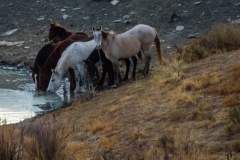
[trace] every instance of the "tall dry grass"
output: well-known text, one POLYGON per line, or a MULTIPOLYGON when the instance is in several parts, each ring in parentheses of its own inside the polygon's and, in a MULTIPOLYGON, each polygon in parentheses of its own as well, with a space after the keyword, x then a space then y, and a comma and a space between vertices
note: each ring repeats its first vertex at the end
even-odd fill
POLYGON ((13 128, 15 127, 11 125, 7 125, 5 120, 1 120, 0 118, 0 160, 21 160, 22 158, 22 152, 24 148, 24 142, 23 144, 24 134, 24 128, 13 128))
POLYGON ((236 64, 238 65, 233 66, 226 80, 225 80, 221 83, 217 84, 214 86, 212 86, 207 89, 207 93, 223 95, 226 97, 223 100, 222 104, 224 107, 228 107, 235 106, 240 104, 240 64, 236 64))
POLYGON ((27 126, 26 133, 24 141, 26 147, 25 148, 25 156, 30 159, 35 158, 33 159, 46 160, 51 160, 66 159, 67 155, 63 154, 64 149, 67 147, 67 138, 73 133, 74 129, 73 124, 69 124, 57 118, 51 117, 47 117, 45 118, 37 119, 37 120, 31 123, 27 126))
POLYGON ((215 25, 214 25, 211 30, 208 34, 194 40, 188 45, 181 45, 177 47, 177 51, 181 56, 186 63, 192 62, 210 56, 210 55, 222 52, 236 50, 240 48, 240 38, 239 40, 240 34, 240 27, 235 24, 229 24, 219 23, 215 25))

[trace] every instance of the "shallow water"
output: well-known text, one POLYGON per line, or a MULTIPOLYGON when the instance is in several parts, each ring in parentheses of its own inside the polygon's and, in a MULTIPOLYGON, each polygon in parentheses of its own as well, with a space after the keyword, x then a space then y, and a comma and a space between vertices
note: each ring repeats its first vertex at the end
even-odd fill
POLYGON ((16 123, 28 118, 41 114, 48 111, 54 110, 67 105, 71 101, 71 97, 69 91, 69 82, 65 79, 62 84, 60 89, 54 94, 47 94, 46 92, 36 91, 35 86, 32 80, 30 72, 24 69, 17 69, 16 67, 12 67, 0 66, 0 120, 6 120, 7 123, 16 123))

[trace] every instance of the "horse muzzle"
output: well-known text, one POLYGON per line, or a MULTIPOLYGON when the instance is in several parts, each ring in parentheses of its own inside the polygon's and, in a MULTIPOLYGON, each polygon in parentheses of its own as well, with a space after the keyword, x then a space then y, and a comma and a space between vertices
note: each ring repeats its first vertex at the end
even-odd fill
POLYGON ((96 45, 96 49, 101 49, 101 45, 96 45))

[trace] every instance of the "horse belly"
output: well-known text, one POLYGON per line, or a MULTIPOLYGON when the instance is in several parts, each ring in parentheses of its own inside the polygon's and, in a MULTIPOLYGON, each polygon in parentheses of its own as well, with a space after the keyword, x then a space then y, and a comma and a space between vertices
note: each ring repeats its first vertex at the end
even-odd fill
POLYGON ((122 48, 118 49, 120 51, 119 55, 119 59, 124 58, 128 58, 133 56, 137 54, 141 49, 141 43, 138 39, 134 38, 130 38, 130 42, 129 40, 125 41, 122 42, 121 47, 122 48))

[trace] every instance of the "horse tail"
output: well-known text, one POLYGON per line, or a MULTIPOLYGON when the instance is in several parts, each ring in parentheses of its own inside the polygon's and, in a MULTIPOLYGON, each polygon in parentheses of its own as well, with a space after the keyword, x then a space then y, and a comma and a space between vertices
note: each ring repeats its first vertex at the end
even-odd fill
POLYGON ((126 71, 126 64, 124 59, 119 60, 121 61, 122 65, 124 71, 126 71))
POLYGON ((156 32, 154 33, 156 33, 155 42, 158 55, 158 59, 161 65, 163 63, 163 59, 162 54, 161 44, 159 36, 155 28, 152 29, 156 32))

